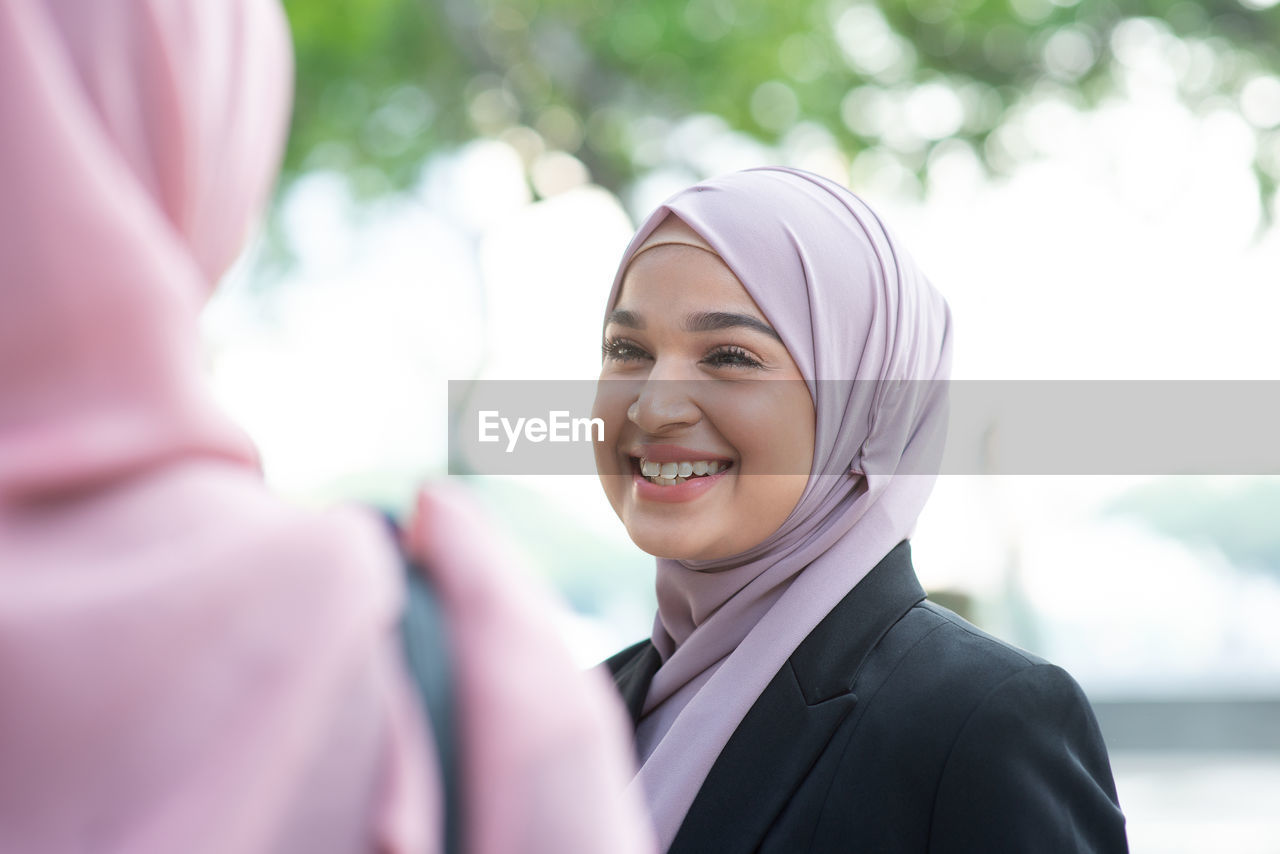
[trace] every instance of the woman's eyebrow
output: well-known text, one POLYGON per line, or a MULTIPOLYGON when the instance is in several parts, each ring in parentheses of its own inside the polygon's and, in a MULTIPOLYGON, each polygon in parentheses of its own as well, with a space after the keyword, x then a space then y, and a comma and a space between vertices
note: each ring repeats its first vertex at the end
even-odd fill
MULTIPOLYGON (((769 336, 781 343, 781 339, 777 332, 766 323, 752 316, 740 313, 715 311, 694 313, 687 316, 684 327, 688 332, 706 332, 734 328, 747 328, 769 336)), ((644 321, 636 312, 624 309, 616 309, 607 318, 606 325, 618 325, 629 329, 644 330, 646 325, 644 321)))
POLYGON ((781 343, 781 339, 777 332, 765 322, 749 315, 730 312, 699 312, 688 315, 685 321, 685 329, 690 332, 706 332, 738 327, 747 328, 769 336, 781 343))
POLYGON ((606 321, 606 325, 616 324, 628 328, 640 330, 644 329, 645 325, 642 319, 635 313, 629 310, 621 309, 615 309, 608 317, 606 321))

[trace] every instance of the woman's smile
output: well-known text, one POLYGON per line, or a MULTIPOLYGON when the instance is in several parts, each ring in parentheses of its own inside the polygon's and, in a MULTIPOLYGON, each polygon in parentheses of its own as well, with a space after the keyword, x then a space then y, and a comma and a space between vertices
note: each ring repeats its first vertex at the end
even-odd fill
POLYGON ((690 501, 701 496, 728 475, 733 466, 733 460, 714 453, 668 444, 640 445, 629 453, 636 500, 676 503, 690 501))

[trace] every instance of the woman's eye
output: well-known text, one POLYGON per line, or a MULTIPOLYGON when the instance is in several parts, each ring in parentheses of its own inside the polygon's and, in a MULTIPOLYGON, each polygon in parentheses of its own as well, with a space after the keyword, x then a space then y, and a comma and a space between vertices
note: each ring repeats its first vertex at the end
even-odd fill
POLYGON ((609 339, 604 342, 602 349, 604 358, 609 361, 624 362, 650 358, 649 354, 632 342, 622 339, 609 339))
POLYGON ((714 367, 727 367, 758 368, 762 367, 762 363, 740 347, 721 347, 708 354, 702 361, 714 367))

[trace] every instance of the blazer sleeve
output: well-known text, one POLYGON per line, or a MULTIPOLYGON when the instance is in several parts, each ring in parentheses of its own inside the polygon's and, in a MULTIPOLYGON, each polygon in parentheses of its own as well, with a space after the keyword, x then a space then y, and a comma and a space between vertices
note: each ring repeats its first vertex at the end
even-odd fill
POLYGON ((1128 852, 1127 839, 1106 749, 1094 715, 1080 687, 1063 669, 1049 664, 1037 664, 1018 671, 997 685, 978 705, 960 731, 945 765, 935 802, 929 850, 933 854, 968 852, 1128 852))

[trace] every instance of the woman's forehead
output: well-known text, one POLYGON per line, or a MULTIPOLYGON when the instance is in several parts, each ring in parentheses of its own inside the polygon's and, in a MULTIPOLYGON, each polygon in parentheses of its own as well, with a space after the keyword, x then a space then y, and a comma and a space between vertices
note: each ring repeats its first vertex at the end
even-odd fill
POLYGON ((749 292, 728 265, 715 253, 686 244, 663 243, 646 248, 643 253, 635 257, 623 280, 615 308, 639 312, 668 309, 700 312, 727 310, 749 314, 763 319, 764 315, 749 292))

